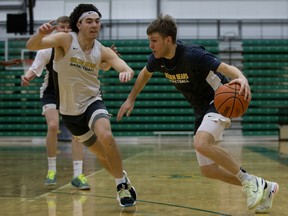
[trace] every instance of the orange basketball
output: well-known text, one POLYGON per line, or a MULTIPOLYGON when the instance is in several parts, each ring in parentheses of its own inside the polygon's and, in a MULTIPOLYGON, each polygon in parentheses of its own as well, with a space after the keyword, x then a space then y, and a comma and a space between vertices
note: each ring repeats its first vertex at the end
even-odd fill
POLYGON ((231 118, 236 118, 242 116, 246 111, 249 105, 249 104, 245 99, 244 101, 244 96, 239 94, 240 86, 239 84, 235 84, 229 85, 230 84, 225 84, 221 86, 215 91, 214 99, 214 103, 215 107, 219 113, 226 117, 231 118))

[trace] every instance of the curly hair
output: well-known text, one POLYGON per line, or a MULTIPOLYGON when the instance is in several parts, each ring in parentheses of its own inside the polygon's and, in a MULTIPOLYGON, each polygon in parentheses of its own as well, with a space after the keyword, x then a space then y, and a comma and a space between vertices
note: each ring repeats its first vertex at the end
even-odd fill
POLYGON ((97 7, 92 4, 79 4, 79 5, 75 7, 73 11, 70 15, 69 17, 70 21, 70 26, 72 31, 77 33, 79 30, 77 26, 77 23, 80 16, 85 12, 90 11, 94 11, 98 13, 100 19, 102 16, 102 15, 99 11, 97 7))
POLYGON ((150 35, 154 33, 159 33, 162 37, 166 37, 171 36, 174 43, 176 42, 177 32, 177 28, 175 20, 169 15, 166 15, 160 14, 159 17, 148 25, 146 32, 147 35, 150 35))

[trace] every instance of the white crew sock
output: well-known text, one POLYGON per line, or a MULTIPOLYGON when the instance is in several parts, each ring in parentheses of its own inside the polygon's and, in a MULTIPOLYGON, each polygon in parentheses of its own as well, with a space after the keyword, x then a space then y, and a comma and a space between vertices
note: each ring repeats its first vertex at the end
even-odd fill
POLYGON ((83 167, 82 169, 83 165, 83 161, 73 161, 73 166, 74 172, 73 176, 74 178, 82 174, 83 172, 83 167))
POLYGON ((246 172, 241 169, 240 169, 238 173, 237 172, 236 176, 240 181, 241 183, 246 180, 249 180, 253 178, 253 176, 252 176, 248 173, 246 172))
POLYGON ((118 184, 126 183, 126 180, 124 174, 122 178, 115 178, 116 186, 120 185, 118 184))
POLYGON ((48 157, 48 169, 49 171, 53 171, 56 172, 56 157, 48 157))

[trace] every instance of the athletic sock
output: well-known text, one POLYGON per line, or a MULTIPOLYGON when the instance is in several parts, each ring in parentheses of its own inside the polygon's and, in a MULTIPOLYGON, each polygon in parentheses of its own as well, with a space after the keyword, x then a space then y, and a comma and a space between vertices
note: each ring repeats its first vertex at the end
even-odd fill
POLYGON ((116 186, 120 185, 118 184, 126 183, 126 180, 124 174, 122 178, 115 178, 116 186))
POLYGON ((53 171, 56 172, 56 157, 48 157, 48 169, 49 171, 53 171))
POLYGON ((240 169, 238 173, 237 172, 236 176, 240 181, 241 182, 245 181, 246 180, 250 180, 254 177, 252 176, 248 173, 247 173, 241 166, 240 169))
POLYGON ((73 176, 74 178, 82 174, 83 172, 83 168, 82 170, 83 165, 83 161, 77 160, 79 161, 73 161, 73 167, 74 171, 73 176))

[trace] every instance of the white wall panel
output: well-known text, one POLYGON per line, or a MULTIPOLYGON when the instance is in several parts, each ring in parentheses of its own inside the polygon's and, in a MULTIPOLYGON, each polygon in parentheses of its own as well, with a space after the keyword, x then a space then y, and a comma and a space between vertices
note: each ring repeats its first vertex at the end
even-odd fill
POLYGON ((162 0, 161 6, 162 10, 161 12, 169 14, 177 18, 182 18, 209 19, 213 18, 222 19, 249 19, 253 18, 257 19, 268 18, 288 18, 288 0, 196 0, 162 0))
MULTIPOLYGON (((68 14, 64 14, 64 2, 62 1, 54 1, 50 0, 52 1, 42 1, 38 2, 38 0, 34 9, 34 20, 49 20, 56 19, 60 16, 66 15, 68 14)), ((28 19, 29 21, 29 17, 28 15, 28 19)))
POLYGON ((112 1, 112 19, 154 19, 157 15, 156 0, 116 0, 112 1))
MULTIPOLYGON (((279 19, 288 18, 288 0, 160 0, 160 8, 162 13, 166 13, 171 15, 177 19, 238 19, 279 19)), ((157 0, 88 0, 84 1, 72 0, 37 0, 34 10, 34 16, 35 20, 45 20, 64 15, 69 15, 77 4, 82 3, 89 3, 94 4, 98 7, 102 14, 104 19, 109 19, 110 17, 113 19, 155 19, 157 12, 157 0), (111 14, 110 14, 110 2, 111 4, 111 14)), ((6 11, 0 11, 0 20, 6 20, 7 9, 6 11)), ((12 1, 6 1, 7 4, 12 1)), ((0 5, 3 4, 4 0, 0 5)))
MULTIPOLYGON (((277 19, 288 20, 288 0, 159 0, 160 3, 159 8, 160 12, 172 15, 175 19, 180 20, 192 19, 196 21, 201 20, 210 20, 209 25, 186 24, 178 25, 179 35, 183 38, 190 38, 217 37, 217 24, 212 22, 215 20, 250 20, 265 20, 269 19, 277 21, 277 19)), ((99 9, 103 16, 103 23, 106 21, 105 29, 103 29, 103 36, 130 38, 147 38, 145 31, 147 26, 126 24, 117 26, 117 22, 110 29, 108 21, 110 18, 114 21, 121 20, 131 20, 131 23, 136 20, 148 20, 155 19, 157 15, 157 0, 87 0, 83 1, 75 0, 37 0, 34 10, 34 19, 37 24, 47 20, 55 19, 60 16, 65 15, 69 16, 73 9, 80 3, 84 3, 95 4, 99 9)), ((287 21, 284 25, 278 24, 264 27, 258 24, 245 24, 242 29, 243 37, 258 37, 262 34, 266 37, 288 37, 288 28, 287 21)), ((220 37, 230 33, 238 35, 238 29, 237 22, 230 25, 221 25, 220 30, 220 37)), ((13 11, 5 10, 0 10, 0 20, 2 24, 0 31, 3 37, 5 33, 5 23, 7 13, 13 13, 13 11)), ((5 2, 11 4, 12 1, 19 2, 19 1, 7 0, 5 2)), ((14 11, 14 13, 21 13, 21 11, 14 11)), ((0 8, 3 3, 1 0, 0 8)), ((35 29, 38 27, 35 24, 35 29)))

